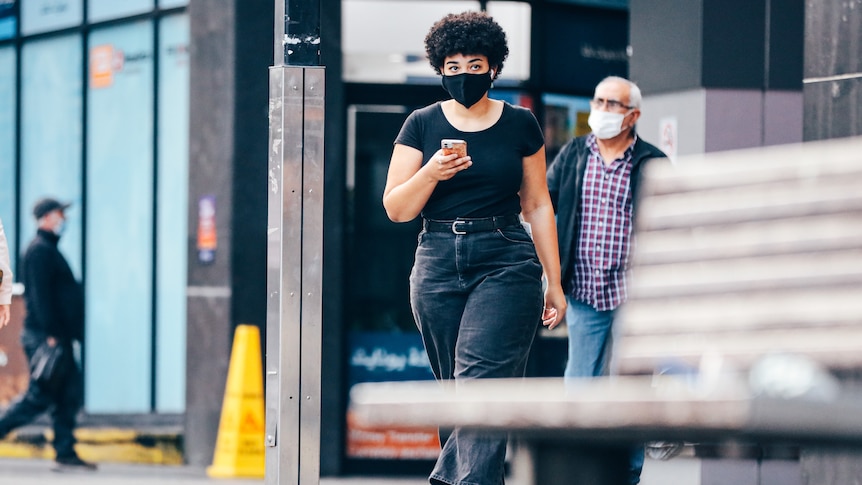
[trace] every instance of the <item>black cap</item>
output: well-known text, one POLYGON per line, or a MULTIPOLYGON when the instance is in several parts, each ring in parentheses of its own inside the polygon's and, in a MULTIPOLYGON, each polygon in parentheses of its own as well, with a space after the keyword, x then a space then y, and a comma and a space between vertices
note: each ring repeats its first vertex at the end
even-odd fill
POLYGON ((33 209, 33 214, 36 219, 40 219, 49 213, 55 210, 66 210, 72 203, 62 203, 52 198, 43 198, 36 202, 33 209))

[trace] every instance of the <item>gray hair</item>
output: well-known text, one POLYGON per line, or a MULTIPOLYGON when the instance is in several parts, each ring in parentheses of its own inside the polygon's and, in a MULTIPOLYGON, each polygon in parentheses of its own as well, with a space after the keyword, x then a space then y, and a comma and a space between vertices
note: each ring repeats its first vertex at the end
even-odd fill
POLYGON ((617 76, 608 76, 600 81, 597 86, 610 82, 619 82, 628 85, 630 90, 629 97, 629 104, 635 108, 640 109, 642 100, 641 92, 638 86, 633 82, 627 79, 617 76))

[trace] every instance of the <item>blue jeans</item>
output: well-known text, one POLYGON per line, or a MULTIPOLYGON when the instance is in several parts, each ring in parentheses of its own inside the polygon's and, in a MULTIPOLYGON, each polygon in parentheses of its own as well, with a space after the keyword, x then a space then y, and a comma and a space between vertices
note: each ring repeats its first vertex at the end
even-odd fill
MULTIPOLYGON (((569 297, 566 318, 569 344, 568 359, 564 376, 568 378, 601 376, 615 373, 615 367, 613 357, 613 347, 616 330, 614 320, 617 309, 602 311, 597 310, 590 305, 569 297)), ((630 463, 631 485, 639 483, 644 461, 644 451, 642 446, 633 448, 630 463)))
POLYGON ((590 305, 569 297, 566 318, 569 344, 568 349, 568 358, 565 370, 565 377, 590 377, 601 376, 610 374, 613 340, 613 323, 616 310, 598 311, 590 305))
MULTIPOLYGON (((435 376, 439 381, 453 380, 457 388, 466 385, 473 379, 523 377, 530 348, 540 324, 543 295, 541 278, 542 270, 531 239, 520 224, 492 231, 459 235, 443 232, 421 232, 410 280, 410 295, 412 310, 435 376)), ((507 435, 455 429, 451 433, 441 432, 442 451, 429 480, 434 484, 479 485, 497 485, 503 483, 507 435)))

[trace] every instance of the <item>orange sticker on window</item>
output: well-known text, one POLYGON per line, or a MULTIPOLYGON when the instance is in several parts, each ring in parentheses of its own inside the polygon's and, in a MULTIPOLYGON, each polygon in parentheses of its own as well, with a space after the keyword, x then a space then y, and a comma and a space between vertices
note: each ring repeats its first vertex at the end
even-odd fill
POLYGON ((114 50, 112 45, 101 45, 92 48, 90 54, 90 84, 91 88, 101 88, 110 87, 113 82, 113 66, 114 50))

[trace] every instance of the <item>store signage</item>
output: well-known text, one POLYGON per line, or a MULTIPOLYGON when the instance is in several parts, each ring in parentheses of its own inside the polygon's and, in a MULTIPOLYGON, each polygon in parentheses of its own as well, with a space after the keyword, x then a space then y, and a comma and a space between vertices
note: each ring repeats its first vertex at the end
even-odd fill
POLYGON ((667 155, 671 162, 675 163, 678 152, 678 127, 677 118, 673 116, 661 118, 659 124, 659 148, 667 155))
POLYGON ((21 0, 21 29, 23 34, 31 34, 80 25, 83 19, 83 0, 21 0))
POLYGON ((90 22, 96 22, 129 16, 146 12, 152 9, 153 4, 153 0, 88 0, 88 18, 90 22))
POLYGON ((545 50, 544 59, 565 59, 565 62, 548 62, 542 64, 543 74, 543 82, 550 91, 592 93, 597 83, 606 76, 615 75, 626 77, 628 73, 628 61, 630 53, 628 47, 628 12, 624 10, 585 8, 553 8, 543 13, 544 29, 539 35, 545 50))
MULTIPOLYGON (((420 380, 434 379, 419 333, 365 332, 352 332, 349 336, 349 352, 348 384, 352 385, 361 382, 420 380)), ((385 459, 436 459, 440 451, 440 444, 436 428, 411 429, 364 427, 348 411, 347 420, 347 456, 352 458, 385 459)))
POLYGON ((105 88, 112 86, 115 80, 116 75, 122 72, 131 73, 135 72, 135 69, 129 69, 134 67, 136 63, 149 59, 153 56, 150 52, 142 51, 129 53, 122 50, 111 44, 93 46, 90 50, 90 87, 94 89, 105 88))

